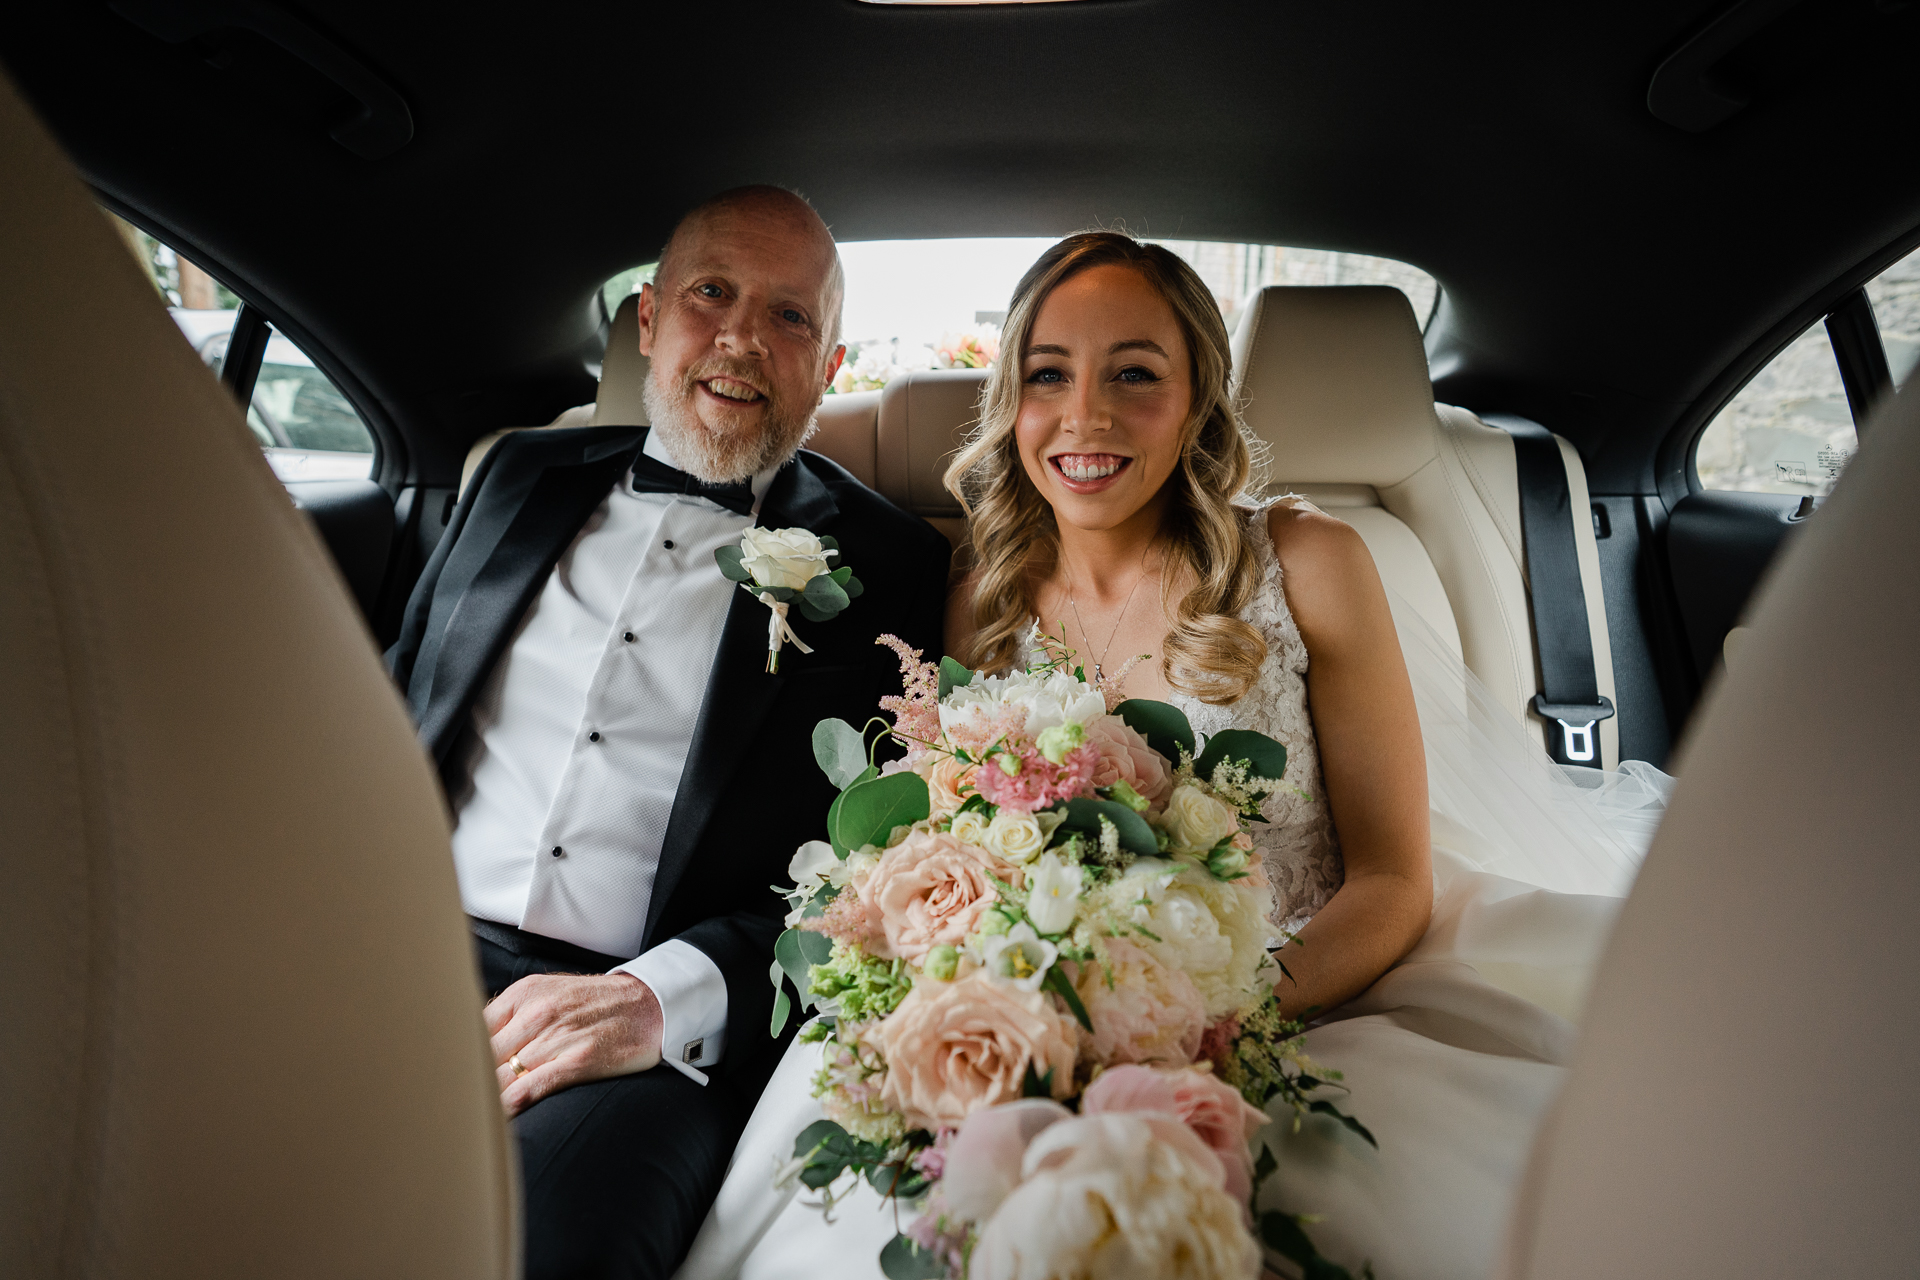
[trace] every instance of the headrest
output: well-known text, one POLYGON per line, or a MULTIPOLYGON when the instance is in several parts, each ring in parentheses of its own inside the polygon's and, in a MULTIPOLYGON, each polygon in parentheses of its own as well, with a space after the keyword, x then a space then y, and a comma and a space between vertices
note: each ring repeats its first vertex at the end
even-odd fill
POLYGON ((637 317, 638 297, 637 292, 621 302, 612 320, 594 412, 590 424, 596 426, 650 426, 641 390, 649 374, 650 360, 638 351, 639 326, 637 317))
POLYGON ((942 484, 946 468, 979 419, 979 402, 987 377, 986 370, 962 369, 922 371, 898 375, 881 394, 878 425, 878 491, 905 510, 924 517, 960 517, 962 508, 942 484))
POLYGON ((1234 375, 1245 424, 1272 449, 1269 475, 1277 482, 1394 485, 1404 480, 1437 454, 1437 424, 1422 338, 1405 294, 1391 286, 1268 286, 1253 297, 1232 339, 1234 375))

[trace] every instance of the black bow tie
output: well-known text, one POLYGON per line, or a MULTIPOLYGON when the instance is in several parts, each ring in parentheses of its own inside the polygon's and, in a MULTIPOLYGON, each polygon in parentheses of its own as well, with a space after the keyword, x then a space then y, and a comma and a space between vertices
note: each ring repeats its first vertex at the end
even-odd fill
POLYGON ((750 482, 708 484, 685 472, 657 460, 643 453, 636 460, 633 470, 633 487, 636 492, 685 494, 706 499, 744 516, 752 515, 754 497, 750 482))

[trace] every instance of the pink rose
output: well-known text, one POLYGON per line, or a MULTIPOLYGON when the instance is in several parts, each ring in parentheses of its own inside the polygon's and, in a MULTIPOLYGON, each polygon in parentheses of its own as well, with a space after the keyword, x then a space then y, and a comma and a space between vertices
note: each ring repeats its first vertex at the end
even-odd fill
POLYGON ((981 915, 998 897, 989 876, 995 876, 1017 889, 1024 883, 1021 871, 977 846, 965 843, 945 833, 918 831, 884 854, 856 891, 880 937, 874 939, 868 949, 879 958, 906 958, 918 962, 934 945, 959 945, 975 928, 981 915))
POLYGON ((1168 1071, 1126 1064, 1103 1072, 1082 1095, 1082 1113, 1119 1112, 1159 1112, 1179 1118, 1218 1157, 1227 1177, 1227 1189, 1243 1207, 1248 1203, 1252 1188, 1252 1153, 1248 1143, 1255 1132, 1267 1122, 1267 1115, 1246 1103, 1239 1091, 1208 1072, 1189 1069, 1168 1071))
POLYGON ((1041 1079, 1051 1074, 1051 1092, 1057 1099, 1071 1095, 1079 1026, 1043 992, 1025 992, 978 971, 957 981, 917 985, 892 1014, 862 1030, 861 1040, 880 1053, 888 1066, 881 1093, 886 1104, 903 1114, 910 1126, 930 1129, 958 1125, 978 1109, 1019 1099, 1029 1066, 1041 1079))
POLYGON ((1162 808, 1173 784, 1166 760, 1150 747, 1142 736, 1117 716, 1107 715, 1096 719, 1085 727, 1088 743, 1096 747, 1100 757, 1092 780, 1096 787, 1107 787, 1124 780, 1131 788, 1150 802, 1155 810, 1162 808))
POLYGON ((913 771, 927 783, 931 807, 931 816, 936 819, 947 817, 957 810, 966 798, 964 793, 972 790, 974 774, 977 766, 963 761, 956 756, 928 753, 913 765, 913 771))
POLYGON ((1123 939, 1107 941, 1108 966, 1095 962, 1081 965, 1075 985, 1095 1030, 1081 1041, 1082 1060, 1103 1064, 1154 1062, 1183 1066, 1195 1060, 1205 1026, 1205 1002, 1191 978, 1182 971, 1165 966, 1145 950, 1123 939))

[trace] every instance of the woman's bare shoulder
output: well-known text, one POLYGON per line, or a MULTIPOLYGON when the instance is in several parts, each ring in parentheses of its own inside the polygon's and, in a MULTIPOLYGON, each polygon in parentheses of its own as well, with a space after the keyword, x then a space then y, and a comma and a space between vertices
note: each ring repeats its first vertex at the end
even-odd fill
POLYGON ((1268 509, 1267 526, 1280 567, 1288 604, 1303 632, 1339 631, 1354 618, 1373 614, 1384 602, 1384 592, 1371 554, 1355 527, 1308 504, 1281 501, 1268 509))

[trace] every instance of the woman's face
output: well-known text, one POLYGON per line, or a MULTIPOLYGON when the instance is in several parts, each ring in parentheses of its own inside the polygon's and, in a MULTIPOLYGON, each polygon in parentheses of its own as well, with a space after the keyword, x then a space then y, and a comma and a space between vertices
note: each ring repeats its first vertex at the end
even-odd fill
POLYGON ((1172 308, 1141 274, 1123 265, 1101 265, 1082 271, 1054 289, 1041 306, 1021 354, 1022 395, 1016 423, 1016 441, 1025 471, 1063 524, 1092 531, 1115 529, 1151 507, 1157 524, 1159 495, 1176 465, 1193 395, 1189 349, 1172 308))

